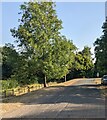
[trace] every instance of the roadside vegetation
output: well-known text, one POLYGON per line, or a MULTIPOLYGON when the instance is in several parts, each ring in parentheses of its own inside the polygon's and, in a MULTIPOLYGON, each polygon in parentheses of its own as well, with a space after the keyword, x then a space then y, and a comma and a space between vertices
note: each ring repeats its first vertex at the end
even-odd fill
POLYGON ((62 22, 58 17, 55 8, 55 3, 51 2, 27 2, 29 3, 25 3, 20 6, 20 10, 21 18, 17 21, 19 21, 19 27, 10 29, 12 36, 16 39, 17 45, 17 49, 13 45, 9 43, 2 47, 0 47, 0 54, 1 62, 0 66, 2 67, 2 81, 1 79, 3 89, 7 89, 14 88, 18 86, 21 86, 33 84, 44 84, 44 87, 46 87, 48 82, 60 82, 68 80, 79 77, 96 77, 97 72, 99 72, 101 77, 103 74, 107 74, 107 23, 107 19, 105 22, 103 26, 103 31, 104 35, 101 36, 100 39, 97 39, 94 44, 95 46, 95 55, 96 59, 95 64, 93 62, 91 50, 91 48, 85 45, 83 50, 79 51, 77 46, 75 45, 74 44, 72 40, 68 40, 66 36, 61 34, 60 30, 63 29, 62 22))
POLYGON ((16 80, 3 80, 3 81, 0 81, 0 84, 2 84, 2 90, 12 89, 12 88, 15 88, 18 87, 19 84, 18 83, 16 80), (2 82, 2 83, 1 83, 2 82))
POLYGON ((100 77, 101 77, 105 74, 107 74, 107 16, 106 19, 104 23, 103 24, 102 28, 103 30, 102 29, 103 35, 102 34, 100 38, 97 38, 97 39, 94 44, 95 48, 95 59, 96 57, 95 66, 95 72, 99 72, 100 77))

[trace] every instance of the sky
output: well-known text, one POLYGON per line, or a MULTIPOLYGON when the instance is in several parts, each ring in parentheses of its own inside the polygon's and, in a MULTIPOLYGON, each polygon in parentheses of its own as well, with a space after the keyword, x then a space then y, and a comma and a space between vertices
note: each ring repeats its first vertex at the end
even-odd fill
MULTIPOLYGON (((93 44, 96 39, 102 35, 102 30, 101 28, 105 19, 105 2, 57 2, 56 5, 56 10, 58 17, 58 18, 62 20, 63 24, 62 23, 63 28, 61 31, 61 33, 67 37, 68 39, 72 40, 75 45, 80 49, 78 50, 82 50, 85 45, 86 47, 86 45, 92 48, 92 53, 93 51, 93 44)), ((17 13, 20 12, 19 5, 22 3, 18 2, 2 2, 2 15, 0 14, 0 22, 0 24, 2 19, 2 43, 0 43, 0 44, 4 45, 6 43, 14 43, 15 39, 11 36, 10 29, 18 26, 19 25, 18 20, 20 17, 21 16, 17 13)))

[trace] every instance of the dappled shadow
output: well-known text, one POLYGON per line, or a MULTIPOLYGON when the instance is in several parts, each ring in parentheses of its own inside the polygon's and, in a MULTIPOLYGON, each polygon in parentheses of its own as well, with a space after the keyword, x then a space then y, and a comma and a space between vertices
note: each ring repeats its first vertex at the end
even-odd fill
POLYGON ((98 85, 79 85, 77 86, 55 86, 41 89, 41 90, 34 91, 27 94, 15 97, 9 100, 8 101, 8 102, 13 103, 22 103, 27 105, 44 104, 48 104, 65 103, 82 104, 102 104, 102 100, 103 102, 104 100, 102 97, 99 89, 96 88, 100 86, 98 85))
POLYGON ((9 112, 3 116, 5 118, 10 116, 14 118, 40 118, 64 118, 103 118, 105 115, 105 99, 101 94, 100 89, 98 89, 98 85, 93 85, 89 84, 91 85, 86 85, 60 86, 55 86, 51 87, 43 88, 39 90, 31 92, 27 94, 15 97, 14 98, 9 100, 10 103, 22 103, 23 105, 17 109, 10 112, 9 112))

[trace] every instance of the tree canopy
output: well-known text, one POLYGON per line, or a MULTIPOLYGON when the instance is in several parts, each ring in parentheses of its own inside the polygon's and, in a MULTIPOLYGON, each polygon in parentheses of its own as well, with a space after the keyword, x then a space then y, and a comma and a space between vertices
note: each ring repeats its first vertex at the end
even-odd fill
POLYGON ((2 67, 2 79, 6 79, 10 78, 13 73, 14 75, 15 68, 17 68, 17 63, 19 55, 16 51, 13 45, 11 44, 6 44, 6 45, 0 48, 0 52, 2 55, 2 65, 1 63, 2 67))
POLYGON ((93 71, 93 67, 94 67, 93 61, 91 56, 92 54, 91 55, 91 50, 89 49, 92 49, 87 46, 85 46, 83 50, 76 53, 75 58, 74 64, 73 65, 73 69, 71 69, 72 72, 70 73, 72 73, 74 77, 92 77, 93 76, 93 72, 92 74, 93 71))
POLYGON ((107 17, 102 27, 103 31, 103 35, 99 38, 97 38, 94 44, 95 46, 95 53, 96 61, 95 63, 96 73, 98 73, 96 72, 100 73, 100 76, 104 75, 102 74, 107 74, 107 17))
POLYGON ((44 86, 46 86, 47 77, 49 79, 56 78, 60 78, 66 75, 71 64, 72 64, 74 53, 73 55, 73 51, 77 48, 73 45, 72 41, 68 41, 65 37, 60 34, 60 30, 62 29, 62 21, 58 19, 56 12, 55 8, 54 10, 55 4, 56 3, 50 2, 29 2, 24 4, 22 4, 20 9, 21 9, 22 18, 20 20, 20 24, 18 28, 16 29, 11 29, 11 30, 13 37, 17 38, 17 42, 20 44, 18 46, 22 47, 22 54, 25 55, 25 59, 26 59, 29 70, 30 70, 30 67, 32 71, 32 65, 33 67, 33 71, 41 73, 42 76, 44 76, 44 86))
POLYGON ((3 70, 3 79, 10 79, 8 78, 15 79, 21 85, 38 82, 40 83, 44 83, 44 87, 46 87, 48 81, 61 80, 65 77, 65 81, 66 81, 66 77, 70 76, 69 79, 76 77, 92 77, 93 73, 93 63, 91 55, 91 51, 89 47, 85 46, 83 50, 77 52, 77 47, 74 45, 72 40, 70 40, 65 36, 61 34, 62 24, 62 22, 58 17, 55 9, 56 5, 54 2, 39 2, 35 1, 37 2, 27 2, 23 3, 20 7, 20 11, 21 17, 18 21, 19 21, 19 25, 16 29, 15 27, 10 30, 12 34, 12 36, 16 39, 18 51, 14 48, 14 46, 10 44, 3 46, 0 50, 3 56, 3 64, 2 62, 3 70))

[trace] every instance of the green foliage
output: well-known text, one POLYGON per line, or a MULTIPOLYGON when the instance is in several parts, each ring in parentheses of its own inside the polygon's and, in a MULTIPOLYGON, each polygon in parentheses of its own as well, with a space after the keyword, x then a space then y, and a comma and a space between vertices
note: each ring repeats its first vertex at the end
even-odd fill
POLYGON ((34 83, 38 83, 39 78, 37 76, 35 69, 35 65, 31 63, 33 62, 31 60, 27 61, 26 62, 25 56, 24 58, 21 54, 20 57, 20 58, 18 62, 18 65, 15 70, 14 75, 11 76, 12 79, 16 79, 20 85, 30 84, 34 83))
POLYGON ((76 54, 75 58, 75 62, 74 62, 72 71, 74 75, 74 77, 93 77, 93 69, 94 65, 92 60, 90 48, 86 46, 85 46, 83 50, 77 53, 76 54))
MULTIPOLYGON (((76 47, 72 41, 67 39, 66 37, 61 35, 60 31, 62 28, 62 21, 58 19, 55 8, 55 3, 51 2, 29 2, 21 5, 20 8, 21 12, 20 13, 22 17, 19 21, 19 25, 18 28, 15 28, 11 29, 12 36, 16 38, 16 42, 18 43, 18 48, 20 48, 18 52, 15 50, 13 45, 6 45, 1 49, 0 50, 3 56, 3 79, 9 79, 7 78, 15 79, 20 86, 22 85, 36 83, 43 83, 44 81, 44 86, 46 86, 46 82, 48 82, 55 79, 56 80, 61 79, 65 76, 71 71, 72 75, 75 76, 88 76, 92 75, 91 71, 92 71, 93 66, 90 49, 89 47, 84 47, 83 51, 81 51, 76 54, 75 55, 76 47)), ((7 84, 8 83, 4 83, 7 87, 5 88, 10 88, 15 85, 9 80, 6 81, 10 82, 8 87, 7 84)))
POLYGON ((6 79, 10 78, 12 74, 13 74, 15 69, 17 65, 18 58, 19 56, 14 47, 12 44, 6 44, 5 46, 1 47, 0 52, 1 55, 2 53, 2 63, 1 61, 2 69, 2 79, 6 79))
POLYGON ((19 85, 17 81, 15 80, 0 80, 0 84, 2 85, 2 90, 7 90, 8 89, 15 88, 19 85))
POLYGON ((107 74, 107 17, 106 20, 103 25, 102 27, 103 31, 103 35, 99 38, 98 37, 94 44, 95 46, 95 58, 96 56, 95 69, 96 73, 99 72, 101 77, 102 75, 107 74))
POLYGON ((67 74, 69 73, 69 68, 71 68, 72 64, 74 61, 74 52, 76 48, 73 44, 72 41, 66 39, 66 37, 62 36, 60 38, 56 40, 52 47, 52 60, 53 70, 51 67, 52 73, 51 71, 51 76, 56 79, 60 79, 61 78, 67 74))
POLYGON ((68 70, 73 60, 73 52, 75 49, 75 47, 72 42, 68 41, 67 40, 64 36, 61 36, 59 30, 62 29, 62 21, 57 18, 55 7, 55 3, 51 2, 29 2, 24 4, 22 4, 20 9, 22 10, 22 17, 20 20, 20 24, 18 28, 19 29, 11 29, 11 30, 13 37, 17 38, 17 42, 20 44, 17 46, 21 46, 23 52, 21 53, 24 58, 24 62, 21 63, 23 64, 21 68, 20 67, 20 72, 16 75, 19 75, 21 79, 26 79, 26 83, 31 77, 32 76, 37 75, 41 72, 41 76, 45 78, 44 81, 44 86, 46 86, 46 78, 51 79, 56 78, 56 79, 60 78, 64 76, 69 72, 68 70))

